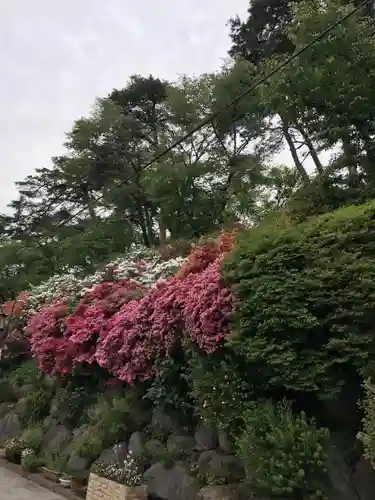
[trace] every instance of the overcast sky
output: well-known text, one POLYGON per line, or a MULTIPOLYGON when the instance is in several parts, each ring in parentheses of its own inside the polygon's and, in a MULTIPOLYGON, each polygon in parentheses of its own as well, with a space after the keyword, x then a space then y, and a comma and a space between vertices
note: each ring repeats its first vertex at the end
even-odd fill
POLYGON ((229 47, 227 20, 236 14, 245 15, 250 0, 160 0, 156 2, 152 0, 14 0, 10 2, 3 0, 0 18, 0 52, 1 64, 0 93, 0 155, 1 161, 0 212, 16 194, 14 182, 22 179, 36 168, 50 165, 50 157, 61 153, 64 133, 70 130, 74 120, 88 113, 96 97, 108 94, 112 88, 124 86, 130 74, 139 74, 174 79, 180 74, 198 74, 218 69, 229 47))

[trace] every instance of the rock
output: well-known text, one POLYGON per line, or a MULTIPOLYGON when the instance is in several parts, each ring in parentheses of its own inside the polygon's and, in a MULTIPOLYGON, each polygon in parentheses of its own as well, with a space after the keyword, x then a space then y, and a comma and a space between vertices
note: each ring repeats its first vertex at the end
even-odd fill
POLYGON ((143 476, 144 482, 147 485, 150 497, 155 497, 162 500, 196 500, 200 488, 195 478, 193 478, 182 464, 177 463, 171 468, 166 469, 160 461, 146 471, 143 476))
POLYGON ((139 458, 143 457, 145 449, 145 437, 143 433, 138 431, 131 434, 128 444, 128 450, 132 453, 134 457, 139 458))
POLYGON ((44 430, 48 430, 53 424, 53 419, 50 415, 46 417, 43 422, 43 428, 44 430))
POLYGON ((73 436, 72 432, 63 425, 56 424, 52 424, 52 426, 48 429, 43 438, 42 447, 47 449, 51 452, 55 452, 60 451, 68 445, 72 440, 73 436))
POLYGON ((242 500, 245 498, 253 498, 248 495, 244 496, 244 490, 243 485, 215 485, 213 486, 208 486, 204 487, 199 491, 198 496, 199 500, 242 500))
POLYGON ((327 466, 329 475, 332 485, 329 495, 329 500, 358 500, 358 496, 352 484, 351 478, 352 472, 346 463, 343 455, 339 448, 333 445, 331 445, 328 452, 328 457, 327 466))
POLYGON ((198 462, 200 470, 205 473, 213 474, 216 477, 225 479, 230 482, 242 481, 245 477, 245 472, 240 460, 235 456, 223 454, 213 450, 209 450, 202 453, 199 458, 198 462))
POLYGON ((179 427, 178 420, 172 414, 168 414, 163 411, 159 409, 155 409, 152 415, 152 419, 151 426, 165 434, 168 434, 178 432, 179 427))
POLYGON ((361 458, 356 465, 355 470, 353 476, 353 483, 356 489, 361 500, 371 500, 374 498, 375 486, 375 472, 371 464, 365 457, 361 457, 361 458))
POLYGON ((90 459, 88 458, 83 458, 78 456, 77 454, 73 453, 70 457, 68 463, 67 468, 70 473, 78 473, 83 471, 89 468, 90 464, 90 459))
POLYGON ((228 432, 224 431, 219 431, 218 436, 219 445, 222 451, 229 454, 233 453, 233 447, 229 437, 228 432))
POLYGON ((155 439, 154 439, 147 441, 145 444, 145 451, 147 455, 151 457, 153 456, 157 456, 165 453, 166 449, 165 445, 160 441, 155 439))
POLYGON ((22 397, 24 398, 19 399, 14 408, 15 413, 20 416, 24 415, 27 409, 28 404, 28 400, 26 397, 22 397))
POLYGON ((180 453, 178 452, 185 453, 190 453, 195 449, 196 443, 194 438, 187 436, 171 435, 168 439, 167 443, 167 447, 168 451, 173 452, 180 453))
POLYGON ((217 448, 218 444, 218 438, 217 431, 211 427, 206 426, 201 422, 197 427, 195 431, 195 440, 197 444, 197 449, 201 451, 210 450, 217 448))
POLYGON ((19 416, 15 413, 11 413, 7 414, 4 418, 0 420, 0 442, 4 441, 11 438, 19 436, 22 432, 22 427, 19 416))
POLYGON ((102 451, 97 461, 109 464, 122 464, 126 457, 128 450, 127 443, 123 442, 113 446, 102 451))

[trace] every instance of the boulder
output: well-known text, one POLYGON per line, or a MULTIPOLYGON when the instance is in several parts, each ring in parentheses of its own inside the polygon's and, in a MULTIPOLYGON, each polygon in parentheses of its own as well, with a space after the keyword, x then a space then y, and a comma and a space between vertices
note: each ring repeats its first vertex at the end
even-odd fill
POLYGON ((249 486, 245 487, 241 484, 238 485, 235 484, 231 485, 216 485, 203 487, 198 494, 198 500, 244 500, 250 498, 254 498, 248 490, 249 486))
POLYGON ((27 410, 28 404, 28 400, 26 397, 22 397, 24 398, 19 399, 14 408, 15 413, 20 416, 24 415, 27 410))
POLYGON ((73 435, 71 431, 63 425, 56 424, 52 424, 51 426, 44 435, 42 445, 42 447, 47 449, 51 452, 57 452, 67 447, 68 444, 72 441, 73 435))
POLYGON ((85 458, 79 457, 76 453, 72 453, 69 459, 68 463, 67 468, 70 473, 79 473, 89 468, 91 460, 89 458, 85 458))
POLYGON ((242 481, 245 477, 245 473, 244 468, 240 460, 235 456, 223 454, 214 450, 209 450, 202 453, 199 458, 198 462, 200 470, 204 473, 209 473, 214 475, 215 477, 224 479, 230 482, 242 481))
POLYGON ((227 431, 219 431, 218 436, 218 440, 220 449, 226 453, 229 454, 233 453, 233 446, 231 442, 227 431))
POLYGON ((196 479, 191 476, 183 465, 179 463, 177 463, 171 468, 166 469, 160 461, 149 468, 144 474, 144 482, 147 486, 150 497, 155 497, 162 500, 195 500, 200 489, 196 479))
POLYGON ((155 439, 151 439, 145 443, 145 451, 148 457, 156 456, 160 456, 160 455, 165 453, 166 449, 165 445, 159 440, 155 439))
POLYGON ((22 427, 21 422, 19 417, 16 413, 12 412, 12 413, 7 414, 4 418, 0 420, 0 441, 4 441, 11 438, 19 436, 22 432, 22 427))
POLYGON ((167 447, 168 451, 177 453, 181 452, 182 453, 190 453, 195 449, 196 443, 194 438, 187 436, 171 435, 168 439, 167 443, 167 447))
POLYGON ((133 433, 132 433, 129 439, 128 446, 128 451, 132 453, 134 457, 139 458, 143 457, 144 456, 145 446, 145 437, 144 433, 138 431, 133 433))
POLYGON ((122 464, 126 457, 128 451, 128 447, 126 443, 122 442, 116 445, 106 449, 102 451, 97 461, 109 464, 122 464))
POLYGON ((202 423, 199 423, 195 431, 195 439, 198 451, 212 450, 218 447, 218 438, 217 431, 213 428, 206 425, 202 423))
POLYGON ((340 448, 332 444, 329 449, 328 455, 327 468, 332 485, 329 494, 329 500, 358 500, 358 496, 353 486, 352 479, 352 468, 346 463, 344 454, 340 448))
POLYGON ((179 426, 178 420, 175 416, 164 411, 160 409, 155 409, 153 412, 151 426, 156 429, 161 431, 163 434, 167 435, 173 433, 178 432, 179 426))
POLYGON ((361 457, 359 461, 357 462, 353 476, 353 483, 357 492, 361 500, 371 500, 374 498, 375 490, 375 472, 371 464, 365 457, 361 457))

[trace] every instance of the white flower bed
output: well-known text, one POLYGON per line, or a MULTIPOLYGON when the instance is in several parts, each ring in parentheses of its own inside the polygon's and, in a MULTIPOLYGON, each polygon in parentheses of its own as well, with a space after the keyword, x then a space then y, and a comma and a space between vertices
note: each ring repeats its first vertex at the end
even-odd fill
POLYGON ((97 284, 107 280, 109 275, 115 281, 131 279, 147 287, 152 287, 158 282, 176 273, 180 266, 184 263, 185 259, 180 257, 170 259, 166 261, 161 259, 161 257, 151 250, 142 248, 133 248, 125 255, 109 263, 92 275, 85 277, 81 277, 76 269, 71 269, 67 273, 53 276, 46 281, 36 286, 32 287, 28 290, 29 296, 26 314, 31 314, 37 311, 44 305, 59 299, 64 300, 71 300, 78 299, 97 284))

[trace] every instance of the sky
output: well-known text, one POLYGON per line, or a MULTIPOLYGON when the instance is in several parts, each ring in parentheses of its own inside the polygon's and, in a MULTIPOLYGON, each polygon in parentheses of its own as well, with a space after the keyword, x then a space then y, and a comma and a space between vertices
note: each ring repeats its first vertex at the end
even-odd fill
MULTIPOLYGON (((174 80, 180 74, 196 75, 218 69, 222 64, 230 44, 227 20, 236 15, 245 16, 250 0, 215 0, 211 2, 203 0, 88 0, 14 0, 2 4, 0 20, 0 59, 2 63, 2 76, 0 80, 0 156, 1 160, 0 213, 16 195, 15 181, 23 179, 37 168, 50 166, 50 158, 63 152, 64 134, 71 129, 73 121, 88 114, 97 96, 106 96, 112 89, 124 87, 131 74, 149 75, 174 80)), ((284 154, 286 163, 290 163, 290 158, 284 154)))

